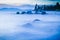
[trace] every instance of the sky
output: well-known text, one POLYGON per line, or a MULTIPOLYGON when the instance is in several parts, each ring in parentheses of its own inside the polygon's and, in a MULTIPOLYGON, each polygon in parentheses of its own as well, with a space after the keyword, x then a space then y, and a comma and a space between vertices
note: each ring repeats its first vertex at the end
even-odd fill
POLYGON ((0 4, 8 4, 17 5, 28 4, 37 4, 35 3, 40 4, 55 4, 56 2, 60 2, 60 0, 0 0, 0 4))

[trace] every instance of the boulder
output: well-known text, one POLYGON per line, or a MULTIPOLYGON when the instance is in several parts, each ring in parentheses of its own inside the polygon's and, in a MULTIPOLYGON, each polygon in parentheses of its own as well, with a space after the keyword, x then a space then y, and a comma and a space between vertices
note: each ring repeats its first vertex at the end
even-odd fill
POLYGON ((40 22, 40 20, 39 19, 35 19, 35 20, 32 21, 34 22, 40 22))
POLYGON ((20 14, 18 11, 16 14, 20 14))
POLYGON ((45 15, 47 13, 44 11, 40 14, 45 15))
POLYGON ((23 27, 28 28, 32 28, 34 26, 30 23, 27 23, 23 25, 23 27))

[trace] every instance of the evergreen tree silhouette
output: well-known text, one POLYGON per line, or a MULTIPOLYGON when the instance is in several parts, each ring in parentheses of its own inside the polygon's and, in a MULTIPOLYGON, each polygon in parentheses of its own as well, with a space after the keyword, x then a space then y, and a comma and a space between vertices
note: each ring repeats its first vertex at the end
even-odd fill
POLYGON ((60 6, 59 2, 57 2, 55 8, 57 9, 55 10, 60 10, 60 6))
POLYGON ((38 11, 38 5, 36 3, 35 8, 35 10, 34 8, 36 15, 38 11))
POLYGON ((56 6, 59 6, 60 5, 58 1, 56 4, 56 6))

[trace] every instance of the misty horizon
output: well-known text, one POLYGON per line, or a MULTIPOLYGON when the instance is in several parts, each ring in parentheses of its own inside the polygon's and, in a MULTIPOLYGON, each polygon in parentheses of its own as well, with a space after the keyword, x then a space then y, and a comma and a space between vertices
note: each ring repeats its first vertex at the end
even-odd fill
POLYGON ((4 4, 13 5, 18 5, 16 6, 21 5, 28 4, 33 5, 37 4, 42 5, 55 5, 57 1, 58 2, 60 3, 60 1, 58 0, 16 0, 18 1, 12 0, 7 0, 3 1, 5 0, 0 0, 0 4, 4 4), (26 4, 26 2, 27 2, 27 3, 26 4))

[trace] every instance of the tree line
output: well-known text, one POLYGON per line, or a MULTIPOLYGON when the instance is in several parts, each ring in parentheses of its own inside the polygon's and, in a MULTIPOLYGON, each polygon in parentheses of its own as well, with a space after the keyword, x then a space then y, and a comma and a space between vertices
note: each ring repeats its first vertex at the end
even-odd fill
POLYGON ((47 14, 45 11, 60 11, 60 5, 58 1, 56 4, 57 5, 37 5, 36 3, 34 10, 31 10, 27 11, 28 12, 23 11, 20 13, 21 12, 17 12, 17 14, 44 14, 42 15, 47 14), (32 12, 34 11, 34 13, 32 12), (41 12, 42 13, 40 13, 40 12, 41 12))
POLYGON ((35 7, 35 9, 33 10, 37 11, 35 12, 43 10, 50 11, 60 11, 60 5, 58 1, 56 4, 57 5, 46 5, 40 6, 36 4, 35 7))

